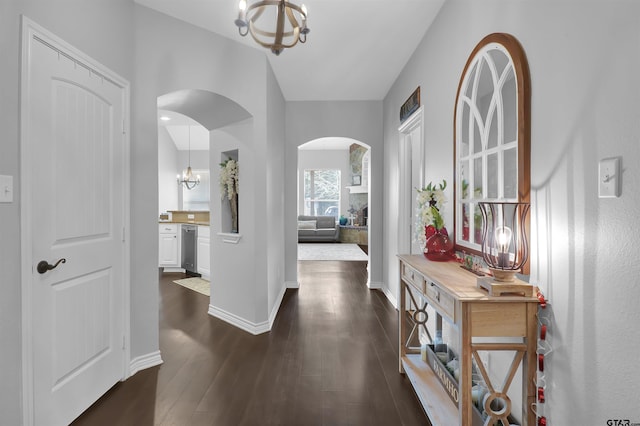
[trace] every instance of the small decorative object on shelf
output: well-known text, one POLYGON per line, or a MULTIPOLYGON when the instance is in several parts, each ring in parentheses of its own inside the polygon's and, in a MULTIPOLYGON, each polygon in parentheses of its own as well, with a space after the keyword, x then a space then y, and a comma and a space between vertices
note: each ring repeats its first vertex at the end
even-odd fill
POLYGON ((454 245, 445 227, 443 215, 444 205, 447 201, 444 191, 446 187, 446 182, 444 179, 442 183, 435 185, 430 182, 426 187, 417 190, 418 194, 416 200, 418 205, 416 215, 416 239, 424 248, 424 254, 429 260, 440 261, 449 261, 454 259, 455 255, 453 250, 454 245))
POLYGON ((228 159, 220 164, 221 168, 220 177, 220 190, 222 199, 227 198, 230 203, 232 222, 232 226, 231 233, 238 233, 238 206, 239 178, 238 162, 232 159, 228 159))

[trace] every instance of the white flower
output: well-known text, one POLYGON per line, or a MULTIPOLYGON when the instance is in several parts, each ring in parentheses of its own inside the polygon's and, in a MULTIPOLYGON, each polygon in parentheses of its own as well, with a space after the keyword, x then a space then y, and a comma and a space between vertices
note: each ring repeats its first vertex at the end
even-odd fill
POLYGON ((220 176, 219 180, 221 197, 224 199, 225 197, 231 200, 239 191, 239 173, 237 161, 230 159, 220 164, 221 166, 220 176))
POLYGON ((444 226, 443 213, 444 215, 444 205, 447 201, 444 191, 446 187, 446 182, 444 179, 440 185, 433 185, 432 183, 421 189, 417 189, 416 203, 417 202, 414 236, 416 242, 423 246, 426 244, 425 228, 430 225, 440 229, 444 226))

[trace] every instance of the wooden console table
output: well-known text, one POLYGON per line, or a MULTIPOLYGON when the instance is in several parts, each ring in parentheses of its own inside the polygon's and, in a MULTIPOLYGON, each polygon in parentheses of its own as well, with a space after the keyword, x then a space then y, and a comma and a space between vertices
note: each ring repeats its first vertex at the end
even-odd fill
POLYGON ((537 310, 539 301, 534 297, 512 296, 490 297, 486 291, 476 288, 476 275, 464 270, 456 262, 431 262, 422 255, 399 255, 400 266, 399 331, 399 371, 408 377, 431 422, 435 425, 474 425, 472 394, 472 358, 482 374, 489 390, 485 408, 494 421, 505 418, 511 414, 511 402, 507 393, 518 367, 522 365, 522 412, 517 415, 524 425, 535 426, 535 415, 529 407, 535 400, 537 310), (459 403, 456 407, 445 387, 432 368, 421 359, 420 346, 411 343, 416 338, 415 331, 422 324, 426 333, 427 306, 431 306, 436 313, 436 329, 441 326, 443 317, 458 332, 459 383, 452 383, 459 403), (504 382, 497 385, 492 384, 478 351, 512 351, 515 355, 504 382), (493 399, 503 402, 504 409, 493 412, 490 406, 493 399), (504 337, 515 338, 516 343, 491 342, 492 338, 499 340, 504 337), (408 330, 410 322, 414 323, 413 331, 408 330))

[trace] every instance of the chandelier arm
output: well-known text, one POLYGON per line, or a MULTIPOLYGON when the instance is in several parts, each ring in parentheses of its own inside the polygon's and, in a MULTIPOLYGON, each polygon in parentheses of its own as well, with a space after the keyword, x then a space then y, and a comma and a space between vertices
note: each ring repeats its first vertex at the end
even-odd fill
POLYGON ((274 46, 281 46, 283 37, 284 27, 284 13, 286 9, 284 4, 284 0, 282 0, 280 4, 277 6, 276 29, 276 34, 274 40, 274 46))

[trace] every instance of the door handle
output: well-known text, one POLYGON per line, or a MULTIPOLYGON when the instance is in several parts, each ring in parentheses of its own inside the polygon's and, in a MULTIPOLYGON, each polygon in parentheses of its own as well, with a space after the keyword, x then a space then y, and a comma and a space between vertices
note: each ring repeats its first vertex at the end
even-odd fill
POLYGON ((53 265, 49 264, 48 262, 44 260, 40 261, 37 265, 37 269, 38 273, 43 274, 50 270, 52 270, 56 268, 60 263, 66 263, 66 259, 65 258, 61 258, 53 265))

